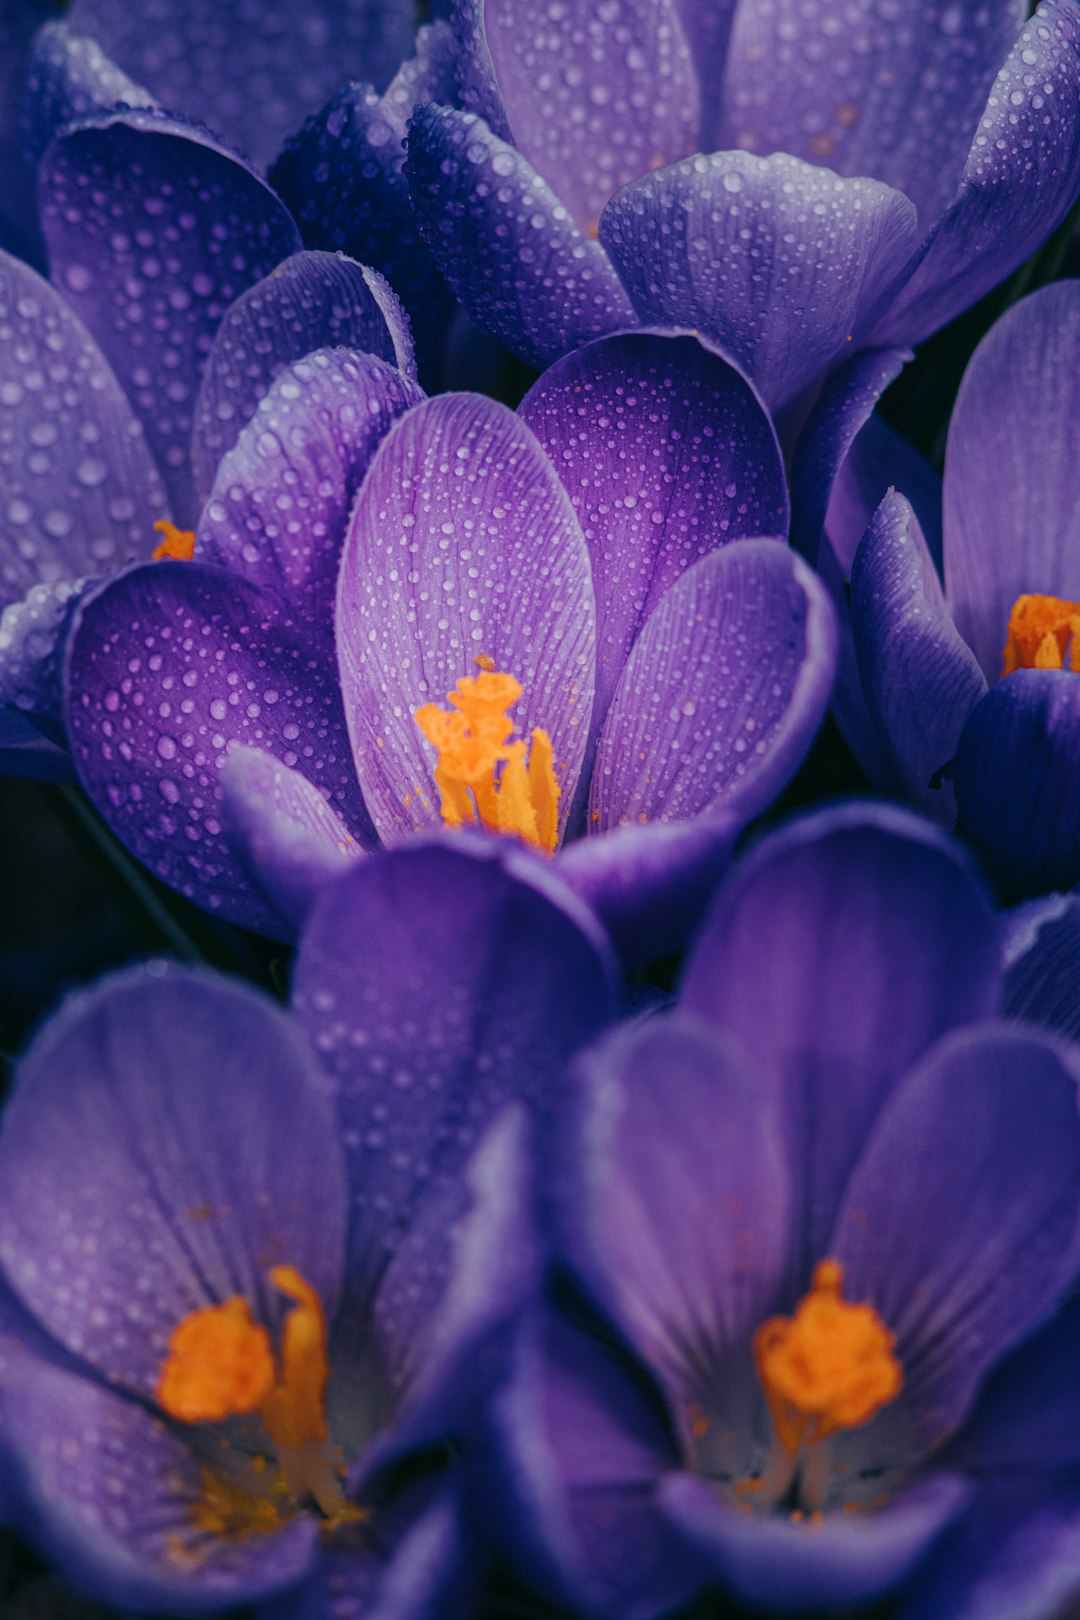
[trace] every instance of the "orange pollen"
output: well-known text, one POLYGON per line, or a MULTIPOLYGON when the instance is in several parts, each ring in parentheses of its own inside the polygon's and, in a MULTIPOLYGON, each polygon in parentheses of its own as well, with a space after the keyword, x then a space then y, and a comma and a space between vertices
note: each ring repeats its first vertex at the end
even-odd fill
POLYGON ((475 660, 480 672, 474 677, 463 677, 447 696, 450 712, 430 702, 415 711, 414 719, 439 756, 434 773, 443 821, 450 826, 477 825, 489 831, 515 836, 550 853, 554 851, 558 836, 558 800, 561 792, 555 777, 552 746, 548 733, 539 727, 532 731, 527 759, 523 740, 511 740, 515 725, 506 712, 522 695, 522 685, 511 675, 497 672, 489 655, 475 660))
POLYGON ((1080 670, 1080 604, 1051 596, 1031 594, 1020 596, 1012 607, 1003 655, 1002 675, 1006 676, 1018 669, 1063 669, 1068 652, 1068 667, 1074 671, 1080 670))
POLYGON ((804 1446, 824 1439, 839 1429, 861 1427, 898 1395, 903 1383, 903 1370, 892 1352, 895 1339, 868 1303, 849 1304, 840 1297, 844 1269, 834 1260, 825 1259, 816 1267, 809 1292, 799 1303, 792 1318, 774 1317, 763 1323, 754 1336, 753 1351, 756 1370, 770 1408, 778 1438, 790 1456, 804 1446))
POLYGON ((217 1422, 234 1415, 257 1411, 274 1385, 275 1371, 270 1339, 266 1329, 252 1321, 246 1299, 236 1295, 224 1303, 192 1312, 174 1328, 156 1391, 159 1404, 170 1415, 188 1424, 217 1422))
POLYGON ((160 520, 153 525, 154 529, 163 535, 163 540, 152 553, 152 560, 172 560, 189 561, 193 559, 196 537, 194 531, 183 531, 167 520, 160 520))

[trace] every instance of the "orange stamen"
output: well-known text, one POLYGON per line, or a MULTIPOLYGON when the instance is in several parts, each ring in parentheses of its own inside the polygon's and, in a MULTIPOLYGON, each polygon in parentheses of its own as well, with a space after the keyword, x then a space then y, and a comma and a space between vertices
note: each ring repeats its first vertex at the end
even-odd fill
POLYGON ((1080 604, 1051 596, 1030 594, 1020 596, 1012 608, 1003 655, 1003 677, 1023 668, 1044 669, 1063 669, 1068 652, 1070 669, 1080 671, 1080 604))
POLYGON ((193 1424, 221 1421, 229 1417, 258 1410, 274 1385, 275 1371, 270 1339, 266 1329, 252 1321, 246 1299, 236 1295, 223 1304, 197 1310, 181 1320, 170 1336, 168 1352, 157 1386, 157 1400, 164 1411, 183 1422, 193 1424))
POLYGON ((183 531, 167 520, 160 520, 153 525, 154 529, 162 534, 164 538, 152 553, 152 560, 174 560, 189 561, 193 559, 196 537, 194 531, 183 531))

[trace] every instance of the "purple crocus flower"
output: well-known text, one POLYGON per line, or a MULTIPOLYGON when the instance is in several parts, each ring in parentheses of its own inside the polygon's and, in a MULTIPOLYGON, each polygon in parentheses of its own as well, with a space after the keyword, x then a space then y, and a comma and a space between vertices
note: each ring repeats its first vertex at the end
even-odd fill
POLYGON ((948 818, 954 792, 961 826, 1008 897, 1070 887, 1080 879, 1080 840, 1068 800, 1080 757, 1080 710, 1070 651, 1080 592, 1080 565, 1076 556, 1078 487, 1071 431, 1080 354, 1080 283, 1066 282, 1047 287, 1014 307, 987 335, 968 366, 950 426, 942 501, 941 579, 912 504, 899 492, 890 493, 876 511, 854 561, 851 612, 867 706, 905 791, 948 818), (952 792, 939 789, 943 769, 952 792))
POLYGON ((894 14, 860 0, 839 18, 828 0, 744 0, 722 6, 654 0, 622 6, 617 27, 594 2, 525 14, 510 0, 461 0, 457 13, 461 110, 431 104, 412 118, 407 168, 414 206, 436 261, 475 320, 535 365, 631 320, 695 327, 718 341, 744 368, 773 410, 789 410, 857 349, 905 350, 966 308, 1025 259, 1065 215, 1080 186, 1080 7, 1072 0, 1046 0, 1026 23, 1022 0, 940 6, 933 0, 894 14))
POLYGON ((506 846, 434 844, 392 854, 325 892, 315 909, 298 958, 291 1017, 240 985, 158 964, 115 978, 71 1002, 47 1025, 22 1063, 0 1137, 0 1348, 5 1511, 83 1591, 123 1606, 189 1614, 259 1600, 303 1582, 283 1611, 293 1617, 368 1610, 401 1618, 454 1611, 470 1581, 470 1542, 445 1440, 467 1447, 471 1412, 498 1375, 503 1326, 532 1273, 534 1244, 524 1206, 524 1108, 543 1110, 559 1100, 569 1054, 611 1018, 612 976, 602 935, 575 897, 506 846))
MULTIPOLYGON (((832 617, 818 582, 781 541, 787 503, 775 436, 753 392, 733 368, 692 336, 638 333, 611 337, 551 368, 515 414, 481 396, 447 395, 409 409, 377 449, 355 502, 322 492, 303 465, 261 450, 258 416, 226 462, 198 533, 195 562, 133 570, 83 603, 69 644, 67 720, 83 784, 122 840, 167 881, 226 916, 272 933, 293 932, 316 884, 360 853, 457 819, 436 779, 447 767, 416 718, 428 706, 463 702, 459 682, 506 677, 522 692, 497 741, 517 758, 537 731, 553 811, 544 836, 518 820, 507 827, 546 849, 583 832, 559 866, 600 909, 629 951, 679 945, 739 828, 769 801, 805 754, 829 696, 834 656, 832 617), (317 616, 301 621, 292 602, 329 602, 336 583, 337 668, 317 616), (287 489, 299 520, 282 536, 276 493, 287 489), (199 564, 203 544, 230 572, 199 564)), ((497 748, 465 794, 487 827, 499 819, 479 802, 513 772, 497 748)), ((337 421, 317 471, 350 455, 358 423, 337 421)), ((293 406, 299 423, 319 398, 309 379, 293 406)))
MULTIPOLYGON (((550 1310, 536 1313, 518 1339, 514 1374, 492 1406, 495 1492, 534 1577, 566 1603, 642 1620, 716 1585, 769 1610, 835 1609, 906 1591, 919 1614, 967 1612, 918 1604, 921 1575, 946 1535, 978 1536, 979 1492, 968 1469, 967 1435, 1021 1458, 1029 1494, 1048 1512, 1052 1468, 1076 1438, 1045 1448, 1028 1369, 1004 1359, 1047 1321, 1074 1285, 1080 1254, 1080 1058, 1039 1030, 996 1020, 1003 980, 995 920, 963 852, 930 824, 886 806, 847 805, 806 818, 762 842, 723 885, 685 971, 677 1012, 621 1032, 581 1059, 579 1107, 562 1116, 551 1145, 549 1191, 559 1258, 600 1318, 589 1330, 550 1310), (996 1365, 1010 1392, 1012 1435, 979 1395, 996 1365)), ((971 1592, 982 1574, 969 1556, 945 1563, 950 1592, 971 1592)))

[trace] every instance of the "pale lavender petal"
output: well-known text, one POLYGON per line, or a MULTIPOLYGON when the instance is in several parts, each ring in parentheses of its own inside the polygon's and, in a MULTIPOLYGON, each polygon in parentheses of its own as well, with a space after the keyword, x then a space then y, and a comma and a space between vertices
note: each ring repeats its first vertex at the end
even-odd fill
POLYGON ((159 105, 153 95, 124 74, 93 39, 72 33, 63 22, 50 22, 36 35, 23 90, 21 123, 25 156, 36 165, 50 142, 64 128, 95 113, 108 111, 121 103, 131 107, 148 108, 159 105))
POLYGON ((25 265, 0 253, 0 545, 0 604, 19 599, 38 582, 49 584, 99 573, 149 556, 155 544, 154 522, 169 515, 165 494, 139 424, 96 342, 54 290, 25 265))
POLYGON ((1080 4, 1075 0, 1044 0, 1025 27, 994 83, 963 171, 957 195, 895 301, 874 329, 873 341, 916 343, 971 305, 1023 262, 1062 221, 1080 190, 1080 4))
POLYGON ((376 356, 330 349, 317 351, 289 366, 276 379, 220 466, 197 530, 197 557, 223 566, 281 597, 294 614, 309 619, 325 634, 331 622, 338 569, 350 510, 372 456, 396 416, 423 397, 416 384, 376 356))
POLYGON ((375 455, 352 514, 339 577, 336 629, 343 694, 357 772, 366 803, 381 837, 387 842, 440 821, 433 771, 437 758, 412 717, 428 701, 442 705, 460 678, 476 674, 476 657, 491 657, 497 670, 513 674, 525 690, 512 713, 521 737, 540 726, 549 733, 561 790, 560 825, 564 827, 584 757, 594 687, 595 619, 587 549, 567 495, 530 430, 508 409, 478 395, 446 395, 419 405, 396 424, 375 455))
MULTIPOLYGON (((477 325, 495 336, 512 352, 539 368, 592 338, 638 324, 631 303, 603 248, 580 230, 561 201, 522 155, 473 115, 429 105, 418 110, 411 124, 406 168, 413 206, 436 263, 477 325)), ((664 324, 693 324, 691 319, 661 317, 664 324)))
POLYGON ((204 133, 152 111, 104 116, 60 137, 49 149, 41 168, 42 224, 48 248, 52 278, 100 345, 145 427, 181 525, 193 517, 195 498, 188 458, 196 392, 211 338, 229 303, 302 245, 287 210, 254 171, 204 133))
POLYGON ((1026 15, 1025 0, 961 0, 944 8, 938 0, 916 0, 897 13, 865 0, 849 0, 839 9, 832 0, 743 0, 736 8, 724 80, 722 123, 713 126, 712 146, 739 147, 762 154, 781 150, 848 175, 871 175, 905 193, 917 207, 923 235, 931 228, 953 200, 964 162, 994 78, 1015 40, 1026 15))
MULTIPOLYGON (((369 353, 415 377, 410 341, 401 353, 383 311, 383 304, 396 305, 396 297, 382 278, 340 254, 305 252, 284 261, 267 277, 249 289, 230 307, 216 333, 199 389, 192 434, 192 464, 198 495, 207 498, 223 455, 232 448, 262 398, 285 367, 318 349, 340 346, 369 353)), ((399 342, 408 329, 398 306, 395 322, 399 342)))
POLYGON ((0 703, 25 713, 59 742, 63 742, 61 667, 64 633, 86 581, 62 581, 34 586, 23 600, 9 603, 0 614, 0 703))
POLYGON ((662 599, 639 636, 611 705, 597 752, 589 800, 589 829, 681 820, 721 806, 750 819, 776 795, 805 756, 826 711, 835 671, 836 637, 833 612, 815 575, 782 542, 748 539, 711 553, 688 569, 662 599))
POLYGON ((845 179, 782 153, 761 159, 738 151, 695 156, 625 187, 611 199, 600 222, 600 236, 629 292, 640 317, 646 322, 696 328, 718 341, 748 375, 772 409, 784 406, 837 361, 862 333, 869 315, 893 285, 916 245, 916 216, 910 201, 889 187, 869 179, 845 179))
POLYGON ((989 680, 1000 676, 1009 615, 1015 600, 1024 593, 1051 594, 1074 600, 1080 597, 1080 557, 1077 552, 1077 513, 1080 509, 1080 465, 1065 427, 1080 415, 1080 282, 1066 281, 1050 285, 1014 306, 986 335, 968 366, 950 423, 944 492, 946 591, 960 632, 970 644, 989 680))

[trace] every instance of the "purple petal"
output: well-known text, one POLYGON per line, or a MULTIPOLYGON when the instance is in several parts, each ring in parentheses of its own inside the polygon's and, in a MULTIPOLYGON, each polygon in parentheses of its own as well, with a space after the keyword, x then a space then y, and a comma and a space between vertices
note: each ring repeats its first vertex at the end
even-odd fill
POLYGON ((1073 808, 1073 790, 1080 763, 1080 686, 1069 671, 1019 670, 991 689, 972 711, 962 733, 952 772, 962 832, 974 846, 1006 900, 1069 888, 1080 881, 1080 828, 1073 808))
POLYGON ((131 112, 103 118, 60 137, 50 148, 41 167, 42 221, 53 279, 99 343, 144 424, 181 524, 193 515, 195 498, 187 456, 198 382, 213 333, 229 303, 300 246, 295 227, 282 204, 250 168, 204 134, 156 113, 131 112))
POLYGON ((1003 1010, 1008 1016, 1037 1023, 1072 1040, 1080 1040, 1080 895, 1054 895, 1043 901, 1031 903, 1006 918, 1006 977, 1003 1010))
POLYGON ((1044 0, 1021 33, 992 88, 969 153, 955 199, 930 240, 922 245, 920 262, 874 332, 875 341, 916 343, 971 305, 1023 262, 1063 220, 1080 189, 1080 4, 1075 0, 1044 0))
POLYGON ((724 885, 687 968, 682 1007, 735 1036, 746 1050, 759 1083, 790 1121, 791 1141, 812 1144, 799 1166, 798 1228, 811 1263, 821 1257, 844 1184, 877 1113, 897 1080, 924 1048, 948 1029, 996 1011, 1000 984, 999 950, 990 909, 960 847, 920 818, 885 806, 851 805, 811 815, 761 843, 724 885))
POLYGON ((480 396, 459 394, 424 402, 400 420, 377 451, 353 509, 340 573, 336 624, 342 687, 358 777, 373 820, 384 842, 440 821, 433 776, 436 758, 412 716, 428 700, 441 704, 460 678, 473 674, 476 657, 492 657, 495 669, 514 675, 525 689, 512 714, 520 737, 539 726, 549 732, 561 789, 560 826, 564 828, 583 760, 593 695, 595 622, 587 548, 568 498, 546 456, 526 426, 506 408, 480 396))
POLYGON ((833 614, 816 576, 781 542, 754 539, 710 553, 685 572, 652 612, 634 646, 610 709, 597 752, 589 800, 589 829, 681 820, 718 807, 730 808, 748 821, 780 791, 805 756, 825 714, 835 670, 836 642, 833 614))
POLYGON ((418 30, 415 42, 415 55, 402 63, 381 99, 383 112, 386 118, 393 123, 400 138, 404 141, 409 120, 418 106, 430 102, 455 106, 461 48, 457 36, 447 21, 440 19, 418 30))
MULTIPOLYGON (((959 1425, 988 1369, 1054 1311, 1080 1254, 1080 1115, 1076 1099, 1080 1066, 1040 1033, 1000 1024, 955 1033, 894 1089, 851 1176, 826 1251, 843 1263, 849 1297, 870 1302, 896 1339, 896 1355, 904 1372, 904 1388, 878 1422, 903 1429, 911 1457, 922 1458, 959 1425)), ((903 1466, 903 1452, 890 1447, 893 1463, 903 1466)), ((859 1440, 869 1449, 875 1425, 859 1440)))
POLYGON ((986 682, 969 648, 961 638, 946 607, 938 576, 913 510, 905 498, 894 491, 885 497, 873 518, 855 558, 851 583, 851 610, 862 685, 869 709, 900 770, 907 793, 924 809, 950 825, 956 816, 951 787, 942 785, 940 772, 955 756, 965 721, 986 690, 986 682))
POLYGON ((72 1001, 47 1025, 21 1064, 0 1140, 0 1258, 19 1297, 60 1342, 112 1381, 152 1398, 174 1326, 194 1310, 241 1293, 271 1323, 278 1312, 265 1268, 278 1262, 298 1268, 331 1310, 341 1278, 347 1202, 337 1125, 314 1059, 295 1025, 272 1003, 237 984, 157 964, 111 980, 72 1001))
POLYGON ((700 1555, 710 1555, 717 1574, 744 1601, 789 1613, 854 1606, 892 1591, 916 1568, 964 1506, 965 1486, 957 1475, 940 1474, 909 1491, 880 1512, 863 1515, 831 1515, 812 1526, 792 1523, 781 1514, 766 1517, 732 1511, 721 1505, 711 1487, 699 1477, 683 1472, 670 1475, 662 1488, 661 1503, 671 1522, 697 1543, 700 1555))
POLYGON ((36 164, 53 138, 69 125, 94 114, 110 111, 118 104, 142 108, 157 107, 157 99, 117 68, 95 40, 72 33, 63 22, 47 22, 36 36, 27 70, 21 120, 25 158, 36 164))
POLYGON ((359 74, 385 85, 411 47, 412 28, 409 10, 388 0, 312 0, 300 10, 282 0, 263 0, 255 10, 237 0, 191 0, 154 7, 132 7, 123 0, 75 0, 67 16, 71 25, 95 37, 123 68, 170 104, 205 122, 262 164, 270 162, 285 138, 346 79, 359 74))
POLYGON ((36 584, 73 580, 148 557, 155 543, 154 522, 169 515, 166 498, 140 427, 97 344, 52 288, 26 266, 0 253, 0 532, 0 604, 19 599, 36 584))
POLYGON ((983 1474, 990 1472, 1042 1473, 1064 1467, 1075 1469, 1080 1459, 1080 1388, 1076 1376, 1080 1346, 1080 1306, 1075 1299, 999 1367, 980 1394, 971 1418, 950 1448, 970 1468, 983 1474))
POLYGON ((944 11, 937 0, 920 0, 900 14, 881 9, 869 0, 857 0, 838 13, 829 0, 746 0, 736 8, 723 91, 724 119, 712 144, 763 153, 783 151, 848 175, 871 175, 905 193, 916 206, 924 235, 952 202, 990 87, 1026 16, 1025 0, 965 0, 944 11))
POLYGON ((600 235, 644 322, 697 328, 720 343, 753 382, 772 409, 783 406, 838 361, 906 263, 916 244, 915 209, 900 193, 869 179, 846 179, 783 154, 761 159, 739 151, 693 157, 625 187, 610 200, 600 223, 600 235))
POLYGON ((959 630, 972 647, 989 680, 999 677, 1010 612, 1019 595, 1033 593, 1073 597, 1080 592, 1080 565, 1076 553, 1076 514, 1080 506, 1080 470, 1065 427, 1080 411, 1080 283, 1062 282, 1046 287, 1013 307, 987 334, 970 362, 958 395, 949 433, 944 492, 946 588, 959 630))
POLYGON ((30 262, 37 268, 43 268, 44 254, 36 219, 36 196, 32 168, 24 161, 22 133, 19 126, 20 103, 28 63, 37 31, 57 15, 53 0, 11 0, 0 9, 0 171, 6 177, 0 198, 0 248, 30 262))
POLYGON ((540 368, 592 338, 638 324, 633 308, 603 248, 578 229, 564 205, 520 153, 496 136, 477 116, 435 106, 420 107, 411 123, 406 168, 412 202, 426 241, 440 269, 475 322, 521 358, 540 368))
POLYGON ((293 976, 295 1009, 331 1078, 345 1127, 357 1251, 373 1266, 437 1181, 454 1178, 497 1108, 516 1096, 543 1107, 563 1089, 563 1071, 572 1051, 595 1035, 611 1015, 612 992, 605 943, 591 915, 538 863, 494 840, 423 843, 382 856, 322 891, 312 909, 293 976))
POLYGON ((250 880, 280 915, 286 935, 297 935, 318 887, 343 874, 366 850, 367 846, 353 837, 318 790, 300 772, 289 769, 268 753, 239 745, 231 751, 222 770, 222 817, 227 841, 250 880))
POLYGON ((940 568, 942 551, 942 480, 922 455, 876 412, 861 426, 838 469, 830 495, 825 528, 831 548, 848 576, 856 551, 879 504, 892 486, 902 493, 914 510, 935 567, 940 568))
POLYGON ((68 731, 83 785, 120 840, 170 885, 228 919, 276 935, 281 925, 235 859, 222 828, 220 773, 232 745, 260 747, 289 767, 299 766, 356 836, 362 837, 366 821, 350 758, 329 640, 297 628, 272 598, 232 573, 194 563, 156 563, 127 573, 84 601, 69 641, 66 677, 68 731))
POLYGON ((556 363, 539 379, 521 403, 518 411, 539 439, 565 485, 589 546, 597 608, 597 687, 591 731, 595 741, 638 631, 669 587, 692 562, 733 538, 786 534, 788 511, 786 481, 774 430, 754 391, 732 366, 693 337, 639 332, 602 338, 556 363))
POLYGON ((246 1539, 208 1535, 196 1527, 195 1511, 204 1493, 197 1460, 180 1438, 144 1408, 84 1377, 36 1362, 20 1366, 12 1375, 7 1423, 22 1495, 21 1520, 34 1541, 81 1591, 123 1607, 198 1614, 258 1598, 301 1579, 318 1551, 315 1519, 302 1515, 273 1535, 246 1539))
POLYGON ((61 664, 65 634, 86 581, 60 581, 52 585, 40 584, 33 587, 22 601, 10 603, 0 614, 0 703, 33 718, 34 723, 60 744, 64 741, 62 713, 61 664))
POLYGON ((721 145, 718 134, 724 103, 721 91, 725 63, 729 50, 732 26, 740 6, 740 0, 676 0, 676 6, 688 41, 701 92, 699 150, 712 151, 721 145))
POLYGON ((341 346, 372 354, 416 379, 407 325, 394 294, 381 277, 341 255, 308 252, 291 257, 237 300, 219 326, 200 386, 193 427, 192 462, 197 488, 203 500, 209 493, 221 459, 234 445, 272 383, 287 366, 317 349, 341 346), (382 306, 388 305, 393 331, 382 306))
POLYGON ((287 602, 293 614, 321 627, 329 625, 346 526, 355 495, 378 444, 396 417, 423 397, 416 384, 374 355, 327 349, 311 353, 286 368, 273 382, 219 468, 197 531, 198 559, 224 566, 287 602))
POLYGON ((70 755, 45 737, 17 710, 0 708, 0 775, 74 785, 77 781, 70 755))
POLYGON ((613 191, 651 169, 662 167, 690 154, 698 144, 698 82, 673 0, 623 0, 615 17, 591 0, 580 0, 553 13, 516 7, 514 0, 484 0, 483 25, 494 74, 509 121, 512 143, 555 191, 583 230, 594 226, 613 191))

